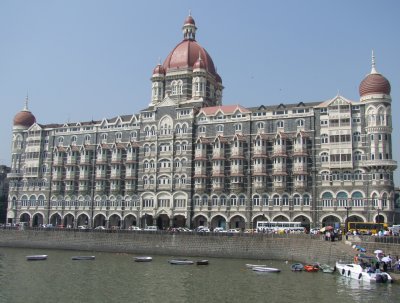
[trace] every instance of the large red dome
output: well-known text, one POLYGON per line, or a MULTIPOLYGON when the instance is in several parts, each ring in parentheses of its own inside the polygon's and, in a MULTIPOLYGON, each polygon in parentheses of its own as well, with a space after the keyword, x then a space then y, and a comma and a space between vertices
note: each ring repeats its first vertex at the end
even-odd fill
POLYGON ((28 128, 33 125, 36 121, 36 120, 35 116, 29 111, 27 110, 23 110, 21 111, 15 115, 13 122, 14 126, 22 126, 28 128))
POLYGON ((391 89, 390 83, 389 82, 385 77, 378 73, 372 73, 368 75, 362 80, 362 81, 359 87, 359 93, 361 97, 366 95, 373 94, 383 94, 390 95, 391 89))
POLYGON ((184 40, 176 46, 168 56, 164 62, 163 67, 167 72, 171 69, 192 68, 200 56, 205 66, 206 70, 215 76, 216 73, 213 61, 207 51, 194 40, 184 40))

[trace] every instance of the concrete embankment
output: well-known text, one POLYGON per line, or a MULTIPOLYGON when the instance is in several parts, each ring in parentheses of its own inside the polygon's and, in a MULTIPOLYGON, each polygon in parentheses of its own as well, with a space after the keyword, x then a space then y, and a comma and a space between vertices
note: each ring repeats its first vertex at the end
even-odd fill
POLYGON ((236 234, 232 235, 218 234, 179 233, 173 234, 161 232, 154 233, 144 232, 126 232, 122 231, 116 232, 99 232, 72 230, 15 230, 1 229, 0 234, 0 246, 8 247, 34 248, 115 252, 156 255, 187 256, 217 257, 226 258, 242 258, 259 260, 268 259, 296 261, 305 263, 312 262, 326 263, 334 265, 337 260, 349 261, 353 259, 354 250, 342 241, 335 242, 323 241, 320 236, 316 236, 300 234, 280 235, 252 234, 236 234))

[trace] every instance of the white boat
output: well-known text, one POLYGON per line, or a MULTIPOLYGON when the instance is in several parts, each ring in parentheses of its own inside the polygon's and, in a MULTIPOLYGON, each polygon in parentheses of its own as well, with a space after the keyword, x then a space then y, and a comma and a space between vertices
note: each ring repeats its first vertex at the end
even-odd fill
POLYGON ((257 267, 257 266, 252 268, 253 271, 262 272, 279 273, 281 270, 277 268, 263 267, 257 267))
POLYGON ((388 273, 384 272, 369 272, 361 267, 359 264, 352 263, 346 264, 336 262, 336 269, 339 274, 347 278, 353 279, 361 281, 381 283, 392 283, 393 281, 392 277, 388 273))
POLYGON ((95 258, 95 256, 74 256, 70 258, 73 260, 94 260, 95 258))
POLYGON ((251 269, 255 267, 267 267, 267 265, 259 264, 246 264, 246 267, 251 269))
POLYGON ((183 259, 174 259, 167 261, 171 264, 178 265, 190 265, 194 264, 194 262, 189 260, 183 259))
POLYGON ((29 255, 31 256, 26 256, 26 259, 29 261, 44 260, 46 260, 48 256, 49 255, 29 255))
POLYGON ((134 261, 137 262, 150 262, 152 261, 152 257, 150 256, 141 256, 137 257, 134 257, 134 261))

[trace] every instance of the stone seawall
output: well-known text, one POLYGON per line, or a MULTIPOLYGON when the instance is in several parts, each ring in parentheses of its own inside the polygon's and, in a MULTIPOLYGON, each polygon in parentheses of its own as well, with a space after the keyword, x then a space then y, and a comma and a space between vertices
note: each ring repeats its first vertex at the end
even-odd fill
POLYGON ((167 233, 125 232, 98 232, 71 230, 5 230, 0 230, 0 246, 11 247, 53 249, 114 252, 120 252, 137 254, 183 256, 213 257, 257 259, 269 259, 295 261, 307 263, 314 262, 333 264, 338 260, 352 260, 354 253, 350 246, 341 241, 331 242, 321 240, 320 236, 302 235, 283 235, 247 234, 229 235, 225 234, 167 233))

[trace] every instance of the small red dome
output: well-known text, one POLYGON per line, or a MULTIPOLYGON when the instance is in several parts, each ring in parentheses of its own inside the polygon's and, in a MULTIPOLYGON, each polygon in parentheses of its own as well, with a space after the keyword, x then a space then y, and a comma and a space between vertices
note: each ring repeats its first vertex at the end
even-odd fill
POLYGON ((185 19, 184 24, 184 25, 189 24, 195 25, 195 22, 192 16, 190 15, 185 19))
POLYGON ((390 83, 389 82, 385 77, 378 73, 372 73, 368 75, 362 80, 362 81, 359 87, 359 93, 361 97, 366 95, 373 94, 383 94, 390 95, 391 89, 390 83))
POLYGON ((28 128, 33 125, 36 121, 36 119, 34 115, 29 111, 27 110, 23 110, 16 114, 13 121, 14 126, 22 126, 28 128))
POLYGON ((212 74, 215 75, 216 73, 213 61, 207 51, 194 40, 184 40, 176 46, 167 57, 163 64, 164 69, 167 71, 170 69, 187 68, 192 68, 195 64, 199 57, 199 53, 202 59, 205 69, 212 74))
POLYGON ((160 64, 159 64, 154 68, 153 73, 153 75, 157 74, 161 74, 165 75, 165 71, 164 67, 160 64))

